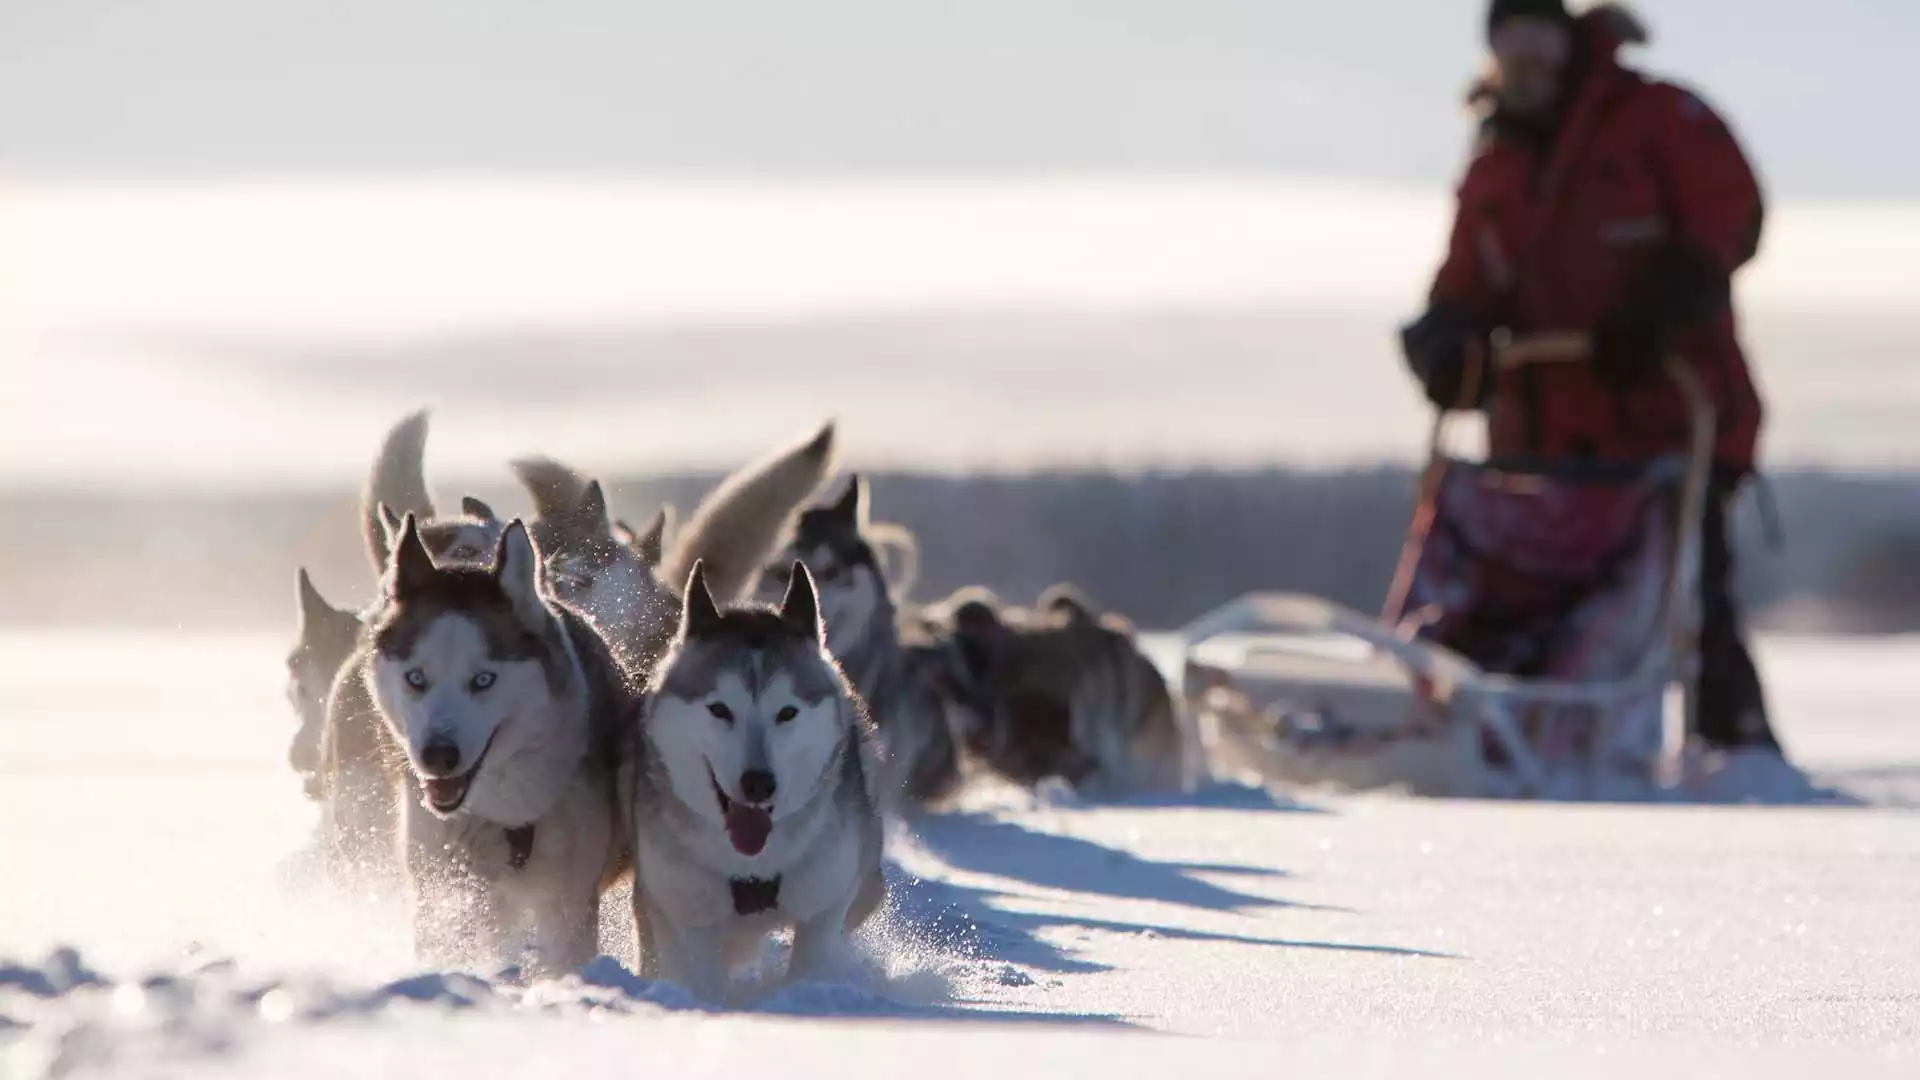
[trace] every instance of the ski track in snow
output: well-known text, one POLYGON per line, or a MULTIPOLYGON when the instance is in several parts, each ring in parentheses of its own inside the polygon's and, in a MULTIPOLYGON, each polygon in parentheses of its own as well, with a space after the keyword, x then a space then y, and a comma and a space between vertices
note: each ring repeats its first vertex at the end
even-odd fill
POLYGON ((509 972, 420 971, 411 961, 398 908, 333 896, 305 884, 300 849, 310 817, 281 761, 289 722, 277 691, 279 641, 0 634, 0 845, 10 881, 0 889, 0 1077, 396 1075, 458 1063, 462 1077, 661 1067, 694 1077, 778 1063, 785 1074, 1051 1075, 1081 1069, 1135 1076, 1191 1068, 1385 1075, 1420 1066, 1474 1076, 1618 1076, 1637 1069, 1698 1076, 1920 1075, 1920 744, 1905 697, 1920 642, 1768 641, 1763 652, 1786 740, 1818 776, 1868 806, 1743 807, 1442 802, 1379 796, 1284 796, 1223 784, 1180 798, 1086 804, 1060 791, 979 793, 963 810, 911 821, 894 836, 890 909, 860 937, 867 970, 841 984, 782 984, 777 944, 725 1007, 632 975, 624 955, 606 955, 573 976, 528 985, 509 972), (1151 1030, 1213 1036, 1202 1041, 1138 1039, 1151 1030))

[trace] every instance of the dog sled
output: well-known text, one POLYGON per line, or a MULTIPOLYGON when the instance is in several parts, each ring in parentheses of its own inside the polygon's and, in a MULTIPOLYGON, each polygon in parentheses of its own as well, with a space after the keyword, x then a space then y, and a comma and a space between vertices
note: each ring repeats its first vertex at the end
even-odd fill
MULTIPOLYGON (((1535 798, 1633 797, 1675 782, 1684 728, 1690 729, 1696 694, 1700 532, 1714 437, 1713 409, 1691 368, 1672 362, 1665 369, 1687 402, 1692 428, 1688 452, 1636 466, 1467 460, 1446 450, 1452 411, 1436 415, 1418 501, 1385 611, 1376 619, 1316 597, 1282 593, 1251 593, 1203 616, 1182 630, 1184 699, 1210 770, 1305 786, 1397 789, 1424 795, 1535 798)), ((1585 361, 1589 348, 1584 336, 1505 341, 1490 354, 1497 368, 1585 361)))

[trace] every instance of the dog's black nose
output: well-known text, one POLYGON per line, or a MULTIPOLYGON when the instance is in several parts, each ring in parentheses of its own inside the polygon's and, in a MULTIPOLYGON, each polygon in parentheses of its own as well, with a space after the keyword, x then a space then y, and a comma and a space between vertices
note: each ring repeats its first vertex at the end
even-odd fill
POLYGON ((421 749, 420 756, 422 768, 435 777, 451 777, 457 770, 460 764, 461 754, 458 746, 449 739, 436 738, 431 740, 421 749))
POLYGON ((750 769, 743 772, 740 778, 741 793, 746 802, 757 804, 762 804, 772 800, 776 790, 776 779, 773 773, 764 769, 750 769))

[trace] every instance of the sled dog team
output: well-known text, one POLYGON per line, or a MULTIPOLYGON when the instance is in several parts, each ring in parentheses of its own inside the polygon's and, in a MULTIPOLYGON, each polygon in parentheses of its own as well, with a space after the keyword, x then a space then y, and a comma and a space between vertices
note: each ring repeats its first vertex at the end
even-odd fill
POLYGON ((856 475, 826 504, 806 505, 827 481, 836 455, 832 425, 729 476, 679 528, 664 508, 640 531, 612 518, 600 482, 548 457, 509 462, 534 511, 508 520, 474 497, 449 514, 435 507, 423 476, 428 417, 421 411, 390 430, 364 488, 362 529, 380 588, 360 610, 335 608, 300 570, 298 638, 288 657, 288 695, 299 723, 288 757, 320 811, 319 854, 328 879, 347 888, 402 887, 412 902, 415 951, 427 962, 521 962, 540 974, 573 970, 597 955, 601 900, 628 882, 639 972, 708 995, 724 994, 732 965, 757 953, 771 932, 791 928, 790 976, 827 975, 845 958, 846 938, 884 904, 883 820, 950 797, 969 778, 990 773, 1021 784, 1058 776, 1078 787, 1134 789, 1180 783, 1181 741, 1170 693, 1123 619, 1101 612, 1069 586, 1055 586, 1028 611, 1003 606, 981 589, 911 608, 897 564, 915 550, 906 531, 870 520, 867 489, 856 475))

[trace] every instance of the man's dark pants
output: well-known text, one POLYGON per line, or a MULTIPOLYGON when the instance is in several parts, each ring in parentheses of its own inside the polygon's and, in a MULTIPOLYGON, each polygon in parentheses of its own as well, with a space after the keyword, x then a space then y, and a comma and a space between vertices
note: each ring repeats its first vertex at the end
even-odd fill
POLYGON ((1700 646, 1700 671, 1695 732, 1706 746, 1713 749, 1758 748, 1779 749, 1768 719, 1761 683, 1743 632, 1741 615, 1734 596, 1734 566, 1729 534, 1729 509, 1740 490, 1743 477, 1717 468, 1709 483, 1701 540, 1702 624, 1700 646))

